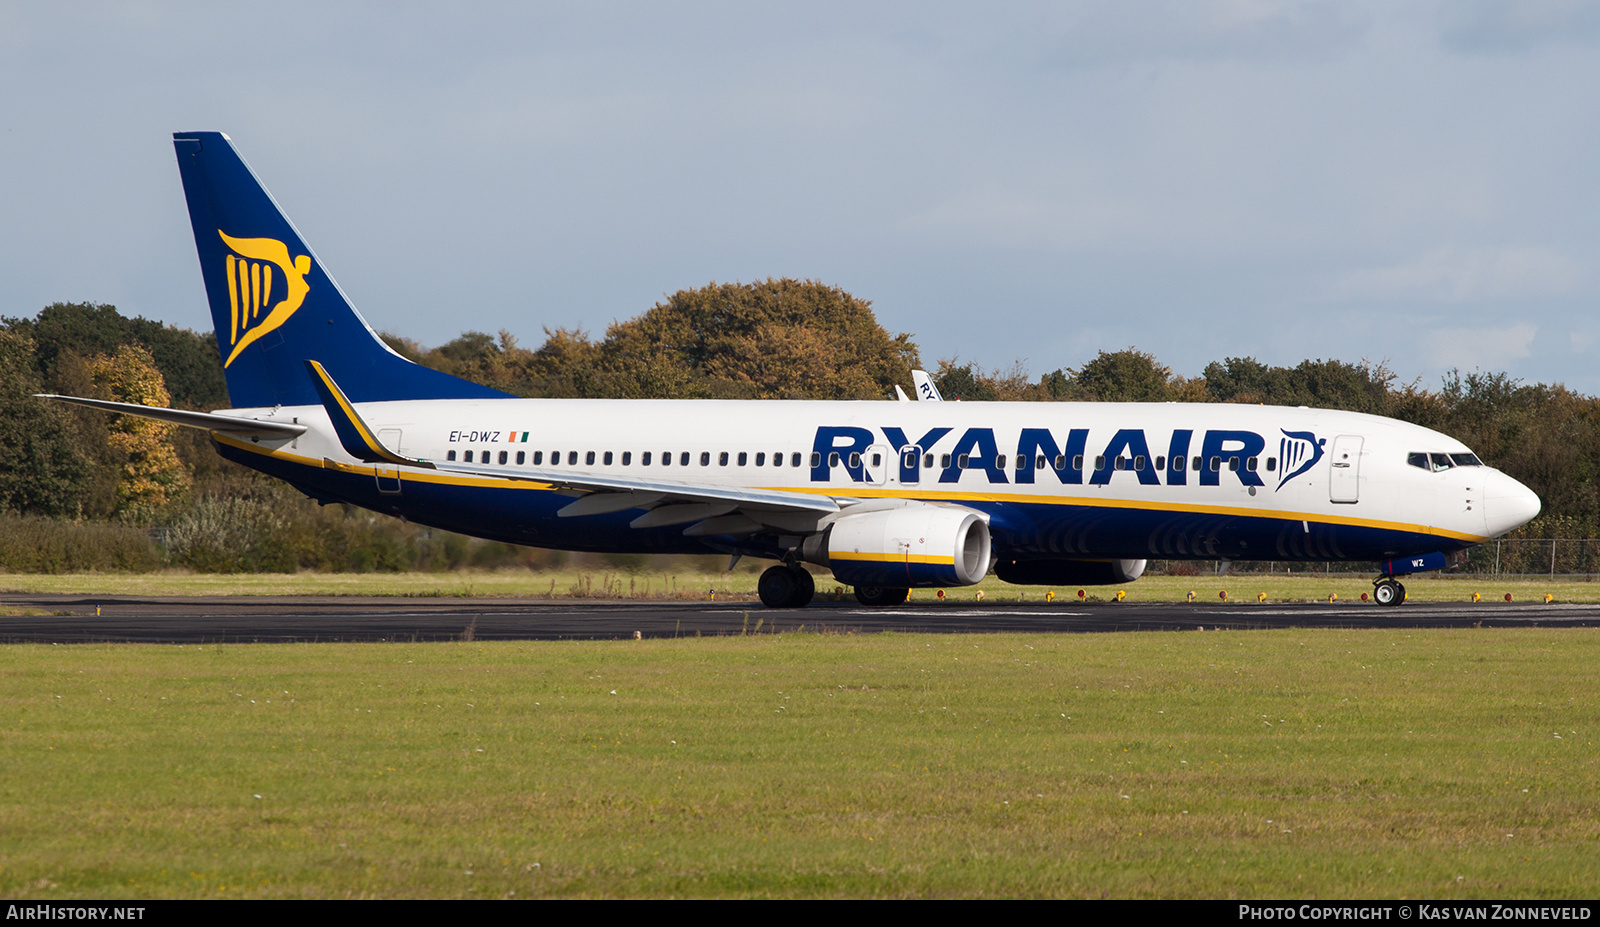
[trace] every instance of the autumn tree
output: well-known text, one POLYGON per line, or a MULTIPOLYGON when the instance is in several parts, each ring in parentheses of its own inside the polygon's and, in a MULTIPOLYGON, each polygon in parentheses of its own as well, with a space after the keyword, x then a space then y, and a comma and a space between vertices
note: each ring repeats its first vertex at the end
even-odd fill
MULTIPOLYGON (((178 426, 123 414, 110 427, 109 444, 125 456, 117 488, 116 512, 132 521, 145 521, 179 498, 190 486, 190 476, 177 455, 172 443, 172 433, 178 426)), ((122 345, 114 354, 95 357, 88 362, 90 372, 100 397, 116 401, 162 407, 170 406, 170 396, 149 352, 137 345, 122 345)))
POLYGON ((75 515, 84 497, 84 484, 90 468, 88 460, 73 441, 65 411, 52 403, 33 397, 41 388, 34 362, 35 345, 31 338, 16 332, 0 331, 0 510, 45 515, 75 515))

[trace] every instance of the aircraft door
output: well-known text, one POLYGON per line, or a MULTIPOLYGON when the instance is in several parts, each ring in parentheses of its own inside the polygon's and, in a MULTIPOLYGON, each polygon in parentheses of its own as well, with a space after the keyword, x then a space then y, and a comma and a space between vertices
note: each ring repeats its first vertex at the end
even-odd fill
POLYGON ((897 459, 899 483, 909 485, 917 485, 920 481, 920 474, 922 459, 922 448, 913 445, 909 445, 899 450, 897 459))
POLYGON ((1352 504, 1358 502, 1360 457, 1364 439, 1360 436, 1350 435, 1339 435, 1334 440, 1331 453, 1330 478, 1330 502, 1352 504))
POLYGON ((872 445, 864 452, 862 462, 868 484, 883 485, 891 482, 895 468, 893 455, 888 447, 881 445, 872 445))
MULTIPOLYGON (((401 494, 401 485, 398 469, 391 465, 380 464, 375 467, 374 474, 378 490, 381 494, 396 495, 401 494)), ((378 439, 381 445, 397 454, 401 453, 402 430, 398 429, 381 429, 378 433, 378 439)))

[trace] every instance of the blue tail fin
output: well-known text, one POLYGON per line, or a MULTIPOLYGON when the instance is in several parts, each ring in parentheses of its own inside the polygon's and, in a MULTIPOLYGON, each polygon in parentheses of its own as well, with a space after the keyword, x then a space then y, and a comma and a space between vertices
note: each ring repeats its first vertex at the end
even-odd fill
POLYGON ((235 408, 319 404, 320 397, 307 373, 306 360, 319 359, 355 402, 392 400, 502 398, 507 394, 417 365, 390 350, 357 312, 228 139, 219 132, 176 132, 174 141, 229 394, 235 408))

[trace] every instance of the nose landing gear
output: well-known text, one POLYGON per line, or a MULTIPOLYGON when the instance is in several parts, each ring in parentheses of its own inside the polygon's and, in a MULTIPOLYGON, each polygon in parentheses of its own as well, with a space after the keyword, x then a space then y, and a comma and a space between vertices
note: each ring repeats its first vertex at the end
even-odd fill
POLYGON ((1404 585, 1395 580, 1387 577, 1374 582, 1374 598, 1378 604, 1388 606, 1399 605, 1405 601, 1406 595, 1404 585))

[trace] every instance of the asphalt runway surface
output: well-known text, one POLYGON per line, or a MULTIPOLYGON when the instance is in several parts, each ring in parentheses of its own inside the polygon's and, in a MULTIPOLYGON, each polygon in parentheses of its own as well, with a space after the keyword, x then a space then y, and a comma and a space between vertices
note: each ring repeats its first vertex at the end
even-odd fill
POLYGON ((171 597, 8 594, 0 597, 0 608, 46 613, 0 617, 0 643, 224 643, 281 642, 619 639, 805 631, 845 633, 917 632, 940 633, 1099 633, 1123 631, 1247 630, 1281 628, 1600 627, 1600 605, 1485 602, 1380 606, 1368 603, 1274 604, 1166 604, 1042 602, 937 603, 925 600, 891 608, 865 608, 852 601, 819 601, 803 609, 770 610, 753 601, 555 600, 500 598, 302 597, 171 597))

